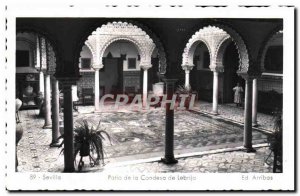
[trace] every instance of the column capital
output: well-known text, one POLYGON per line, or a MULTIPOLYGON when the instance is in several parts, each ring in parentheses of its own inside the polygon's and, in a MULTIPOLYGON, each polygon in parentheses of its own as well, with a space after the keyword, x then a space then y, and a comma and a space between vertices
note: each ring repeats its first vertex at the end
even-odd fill
POLYGON ((183 70, 187 71, 191 71, 195 65, 191 64, 193 65, 184 64, 182 65, 181 65, 183 70))
POLYGON ((45 68, 41 68, 39 67, 35 69, 39 72, 43 72, 44 74, 47 73, 47 69, 45 68))
POLYGON ((213 67, 209 66, 210 70, 214 72, 224 72, 224 67, 223 66, 219 66, 213 67))
POLYGON ((96 71, 101 69, 105 66, 102 64, 96 64, 91 67, 96 71))
POLYGON ((143 70, 147 70, 152 67, 151 63, 150 65, 140 65, 140 66, 143 70))
POLYGON ((63 77, 65 78, 57 78, 57 80, 59 80, 64 88, 67 87, 71 87, 72 85, 76 85, 76 83, 79 78, 67 77, 63 77))
POLYGON ((164 78, 163 81, 167 84, 175 84, 175 82, 179 79, 172 79, 164 78))
POLYGON ((189 74, 191 70, 187 69, 184 70, 186 74, 189 74))
POLYGON ((55 73, 55 70, 46 70, 46 72, 44 73, 51 75, 52 77, 55 73))
POLYGON ((249 67, 247 69, 243 70, 244 69, 239 69, 237 72, 237 74, 245 79, 246 78, 253 79, 261 77, 262 71, 261 73, 260 67, 258 61, 250 61, 249 63, 249 67))
POLYGON ((256 79, 260 77, 260 75, 251 75, 247 73, 240 73, 242 72, 238 73, 240 72, 236 73, 244 79, 247 80, 251 80, 256 79))

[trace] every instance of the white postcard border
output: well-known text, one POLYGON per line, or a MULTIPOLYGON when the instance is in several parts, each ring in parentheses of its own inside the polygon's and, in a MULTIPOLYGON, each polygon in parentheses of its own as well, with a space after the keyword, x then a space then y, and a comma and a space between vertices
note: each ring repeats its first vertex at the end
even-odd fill
POLYGON ((8 41, 8 49, 5 54, 8 60, 4 74, 7 78, 7 90, 4 97, 7 101, 7 113, 4 117, 7 124, 7 134, 5 138, 7 144, 5 161, 7 166, 6 186, 10 190, 72 190, 76 189, 81 190, 271 190, 294 190, 294 133, 295 129, 294 114, 294 87, 295 83, 294 76, 294 8, 290 7, 250 8, 231 6, 224 8, 197 8, 191 5, 179 8, 144 6, 137 8, 120 7, 92 6, 87 6, 83 7, 75 5, 74 7, 57 5, 53 7, 44 5, 33 5, 31 6, 19 4, 17 5, 8 5, 6 13, 8 27, 5 35, 8 41), (128 18, 141 17, 174 18, 283 18, 284 48, 283 105, 283 155, 284 159, 283 166, 283 173, 279 174, 264 174, 273 177, 273 181, 257 181, 257 180, 245 181, 241 180, 243 175, 253 176, 262 174, 248 173, 244 174, 238 173, 227 173, 223 174, 217 173, 194 173, 183 174, 179 173, 171 174, 115 174, 103 172, 97 173, 54 173, 55 175, 61 176, 61 180, 44 180, 43 175, 52 175, 53 173, 44 173, 40 172, 20 173, 15 173, 15 132, 10 130, 15 130, 15 100, 11 98, 15 97, 15 37, 16 28, 15 23, 16 17, 54 17, 124 17, 128 18), (137 176, 146 175, 150 175, 165 176, 169 178, 180 175, 191 175, 196 177, 197 181, 165 181, 155 180, 151 181, 137 180, 108 180, 108 175, 120 175, 124 178, 127 175, 137 176), (39 176, 34 180, 30 179, 32 175, 39 176))

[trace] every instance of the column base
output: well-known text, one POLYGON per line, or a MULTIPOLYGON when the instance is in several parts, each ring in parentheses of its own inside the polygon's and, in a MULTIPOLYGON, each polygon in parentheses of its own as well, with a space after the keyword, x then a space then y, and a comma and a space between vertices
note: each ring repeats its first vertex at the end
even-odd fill
POLYGON ((246 147, 244 146, 242 150, 243 151, 247 153, 253 153, 257 151, 252 147, 246 147))
POLYGON ((177 161, 174 156, 169 156, 171 157, 167 157, 161 158, 161 161, 165 164, 174 164, 178 163, 178 159, 177 161))
POLYGON ((64 171, 62 172, 67 173, 71 173, 75 172, 75 167, 73 168, 64 168, 64 171))
POLYGON ((51 123, 50 125, 45 125, 44 124, 43 129, 51 129, 52 127, 51 123))
POLYGON ((50 145, 50 147, 60 147, 60 145, 59 141, 53 141, 50 145))
POLYGON ((260 125, 256 122, 253 122, 252 125, 254 127, 258 127, 260 125))
POLYGON ((220 114, 217 112, 212 111, 212 113, 211 111, 212 115, 215 115, 216 116, 220 114))

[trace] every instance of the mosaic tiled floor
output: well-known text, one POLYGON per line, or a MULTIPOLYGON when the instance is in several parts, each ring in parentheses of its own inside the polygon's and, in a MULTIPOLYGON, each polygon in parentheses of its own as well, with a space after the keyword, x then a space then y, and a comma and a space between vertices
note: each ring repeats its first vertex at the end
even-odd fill
MULTIPOLYGON (((146 153, 161 155, 164 150, 164 131, 165 121, 164 110, 159 109, 155 109, 145 112, 129 112, 107 113, 78 114, 75 118, 77 123, 83 120, 81 119, 86 119, 96 126, 100 120, 102 126, 112 137, 112 146, 108 146, 106 151, 108 158, 114 158, 132 155, 140 155, 144 156, 146 153)), ((186 111, 176 111, 174 118, 174 143, 175 153, 179 154, 183 152, 189 152, 205 150, 211 150, 219 148, 235 147, 242 145, 243 137, 243 127, 217 118, 213 119, 203 114, 199 114, 186 111)), ((253 144, 262 143, 266 141, 266 135, 256 131, 253 131, 253 144)))
MULTIPOLYGON (((199 156, 187 157, 183 158, 179 158, 177 164, 170 165, 166 165, 158 161, 142 163, 130 164, 109 168, 103 168, 107 173, 111 172, 118 173, 253 173, 272 173, 272 167, 266 164, 264 160, 265 156, 270 152, 266 146, 261 148, 257 148, 257 153, 246 153, 242 151, 235 151, 229 152, 215 153, 199 156)), ((93 170, 93 172, 99 172, 99 170, 93 170)))
MULTIPOLYGON (((147 158, 163 156, 164 152, 164 138, 165 114, 163 110, 159 109, 137 112, 128 112, 85 113, 84 108, 79 108, 79 113, 74 116, 75 125, 82 120, 85 119, 96 126, 101 120, 101 127, 111 134, 112 139, 112 143, 105 142, 106 162, 128 161, 147 158)), ((175 154, 198 152, 222 148, 241 146, 243 139, 243 127, 230 122, 226 122, 218 117, 212 118, 203 114, 199 114, 187 111, 176 111, 174 118, 174 142, 175 154)), ((36 117, 38 112, 35 110, 27 110, 20 113, 24 134, 18 146, 19 171, 55 171, 60 170, 63 166, 63 156, 59 155, 60 149, 48 147, 51 142, 51 129, 42 129, 44 120, 36 117)), ((263 143, 267 140, 265 135, 257 131, 253 131, 253 144, 263 143)))
MULTIPOLYGON (((240 123, 244 123, 244 110, 242 107, 238 107, 237 108, 235 104, 219 104, 218 107, 218 111, 219 115, 221 118, 225 118, 232 121, 240 123)), ((273 121, 273 117, 270 115, 265 114, 261 113, 257 113, 257 119, 258 127, 262 129, 264 129, 270 132, 272 132, 274 127, 273 121)), ((193 108, 197 111, 208 113, 212 113, 212 103, 201 101, 199 102, 195 102, 195 107, 193 108)))

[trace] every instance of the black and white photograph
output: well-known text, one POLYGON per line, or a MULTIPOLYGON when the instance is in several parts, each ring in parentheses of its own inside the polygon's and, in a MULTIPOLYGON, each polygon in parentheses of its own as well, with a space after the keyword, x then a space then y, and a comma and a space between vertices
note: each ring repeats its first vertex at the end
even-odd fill
POLYGON ((6 85, 5 98, 7 103, 5 116, 6 128, 6 187, 7 191, 22 190, 52 190, 153 191, 182 190, 193 191, 244 190, 249 191, 272 190, 295 190, 295 116, 294 6, 248 7, 186 5, 144 5, 45 5, 27 6, 16 4, 6 6, 6 50, 5 77, 6 85))

